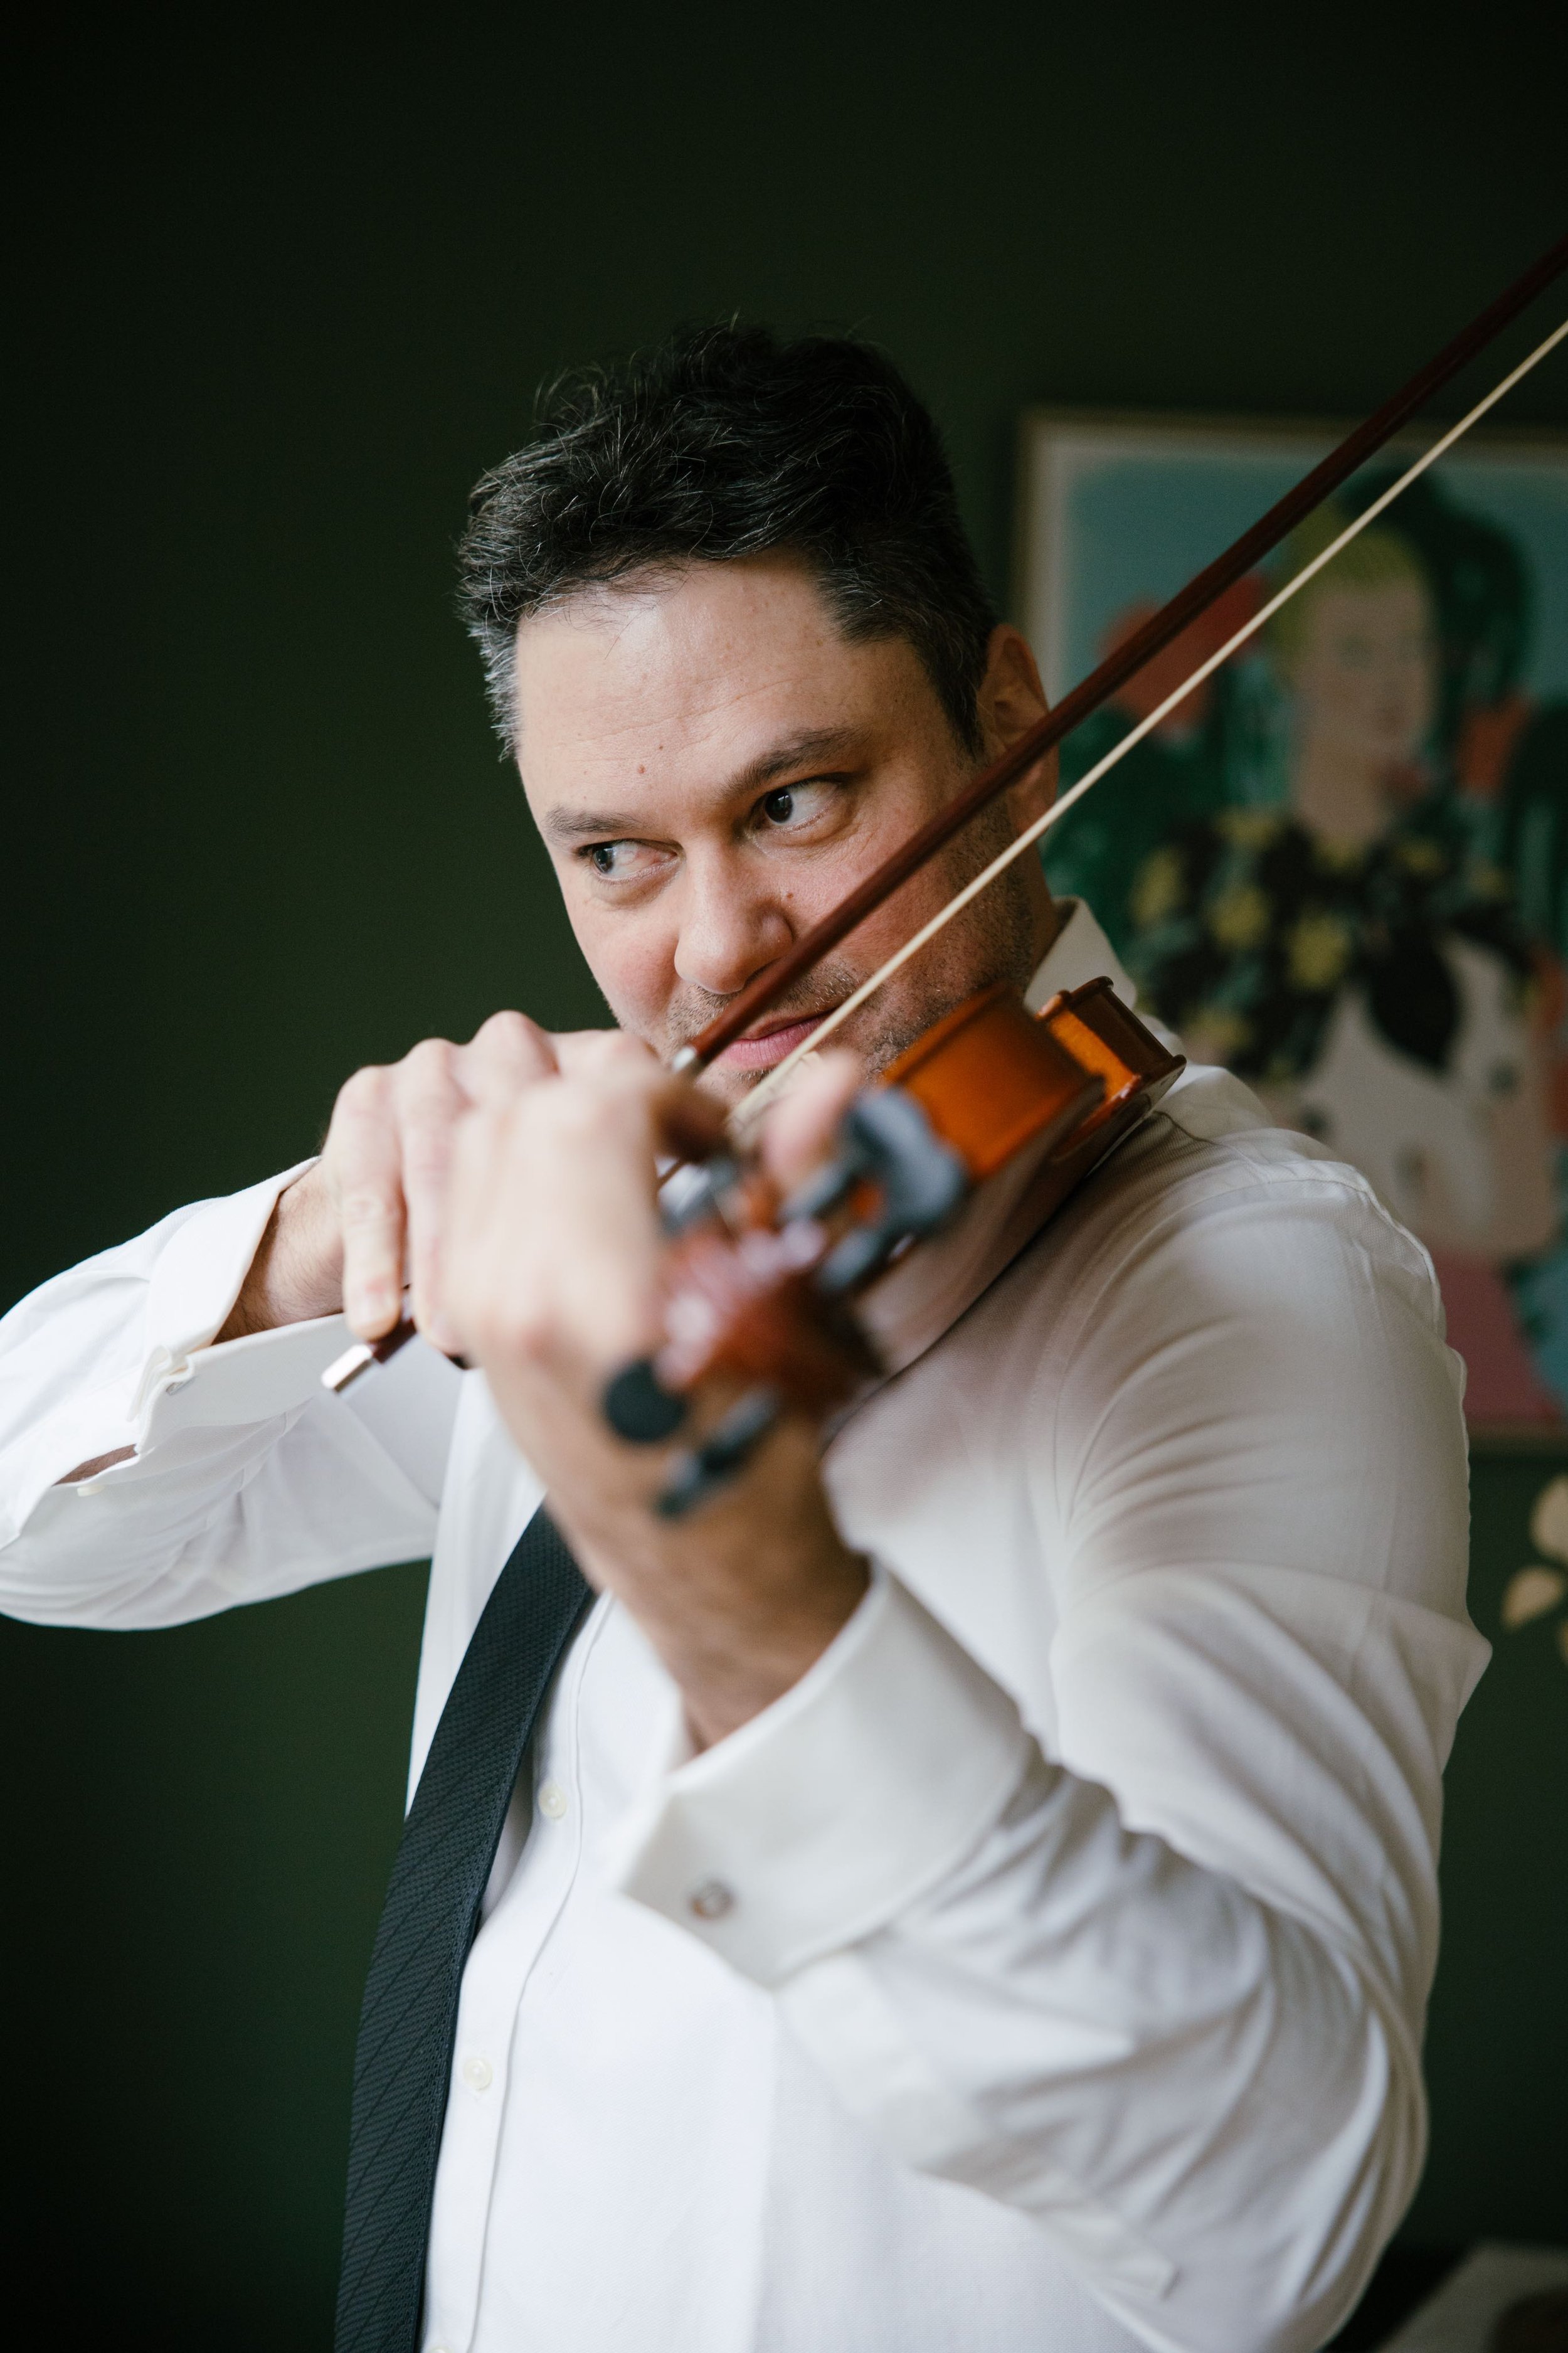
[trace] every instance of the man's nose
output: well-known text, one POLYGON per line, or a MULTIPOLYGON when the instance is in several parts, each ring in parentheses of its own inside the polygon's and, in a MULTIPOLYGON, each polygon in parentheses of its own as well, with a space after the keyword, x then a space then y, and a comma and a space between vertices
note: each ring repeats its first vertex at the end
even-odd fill
POLYGON ((714 996, 731 996, 793 944, 795 929, 788 913, 774 894, 746 871, 743 861, 692 860, 688 867, 686 897, 675 961, 680 980, 714 996))

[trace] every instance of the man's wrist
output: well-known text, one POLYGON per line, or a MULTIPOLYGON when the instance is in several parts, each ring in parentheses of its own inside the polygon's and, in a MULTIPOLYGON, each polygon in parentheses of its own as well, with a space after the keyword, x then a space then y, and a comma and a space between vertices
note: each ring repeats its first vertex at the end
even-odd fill
POLYGON ((699 1752, 715 1745, 765 1711, 801 1681, 837 1639, 862 1602, 871 1579, 868 1563, 846 1548, 833 1574, 820 1573, 810 1594, 797 1609, 747 1630, 740 1641, 731 1620, 714 1642, 693 1641, 690 1627, 683 1627, 668 1662, 682 1694, 688 1726, 699 1752))
POLYGON ((222 1342, 336 1313, 342 1308, 342 1243, 316 1165, 281 1191, 230 1313, 216 1337, 222 1342))

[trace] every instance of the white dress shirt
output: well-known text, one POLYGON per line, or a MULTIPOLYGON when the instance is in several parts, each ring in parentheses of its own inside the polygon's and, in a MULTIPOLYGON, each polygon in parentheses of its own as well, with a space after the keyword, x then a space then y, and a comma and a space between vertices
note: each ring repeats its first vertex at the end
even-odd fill
MULTIPOLYGON (((1488 1655, 1465 1615, 1466 1493, 1460 1388, 1427 1258, 1358 1175, 1305 1139, 1271 1129, 1237 1081, 1191 1071, 1147 1124, 1034 1240, 1022 1165, 878 1298, 892 1377, 833 1436, 825 1467, 842 1531, 876 1563, 867 1600, 801 1683, 727 1741, 691 1758, 672 1686, 625 1610, 601 1599, 561 1669, 528 1786, 519 1788, 465 1978, 428 2256, 426 2353, 1105 2353, 1138 2342, 1204 2353, 1315 2348, 1344 2314, 1415 2187, 1425 2145, 1419 2042, 1436 1948, 1439 1778, 1458 1713, 1488 1655)), ((157 1627, 433 1549, 410 1787, 488 1592, 540 1496, 478 1377, 418 1347, 340 1400, 318 1383, 345 1337, 339 1318, 212 1347, 284 1178, 187 1210, 41 1289, 0 1324, 0 1607, 41 1623, 157 1627), (135 1457, 77 1486, 57 1484, 74 1466, 129 1443, 135 1457)), ((1093 918, 1077 908, 1037 977, 1032 1000, 1105 971, 1132 995, 1093 918)))

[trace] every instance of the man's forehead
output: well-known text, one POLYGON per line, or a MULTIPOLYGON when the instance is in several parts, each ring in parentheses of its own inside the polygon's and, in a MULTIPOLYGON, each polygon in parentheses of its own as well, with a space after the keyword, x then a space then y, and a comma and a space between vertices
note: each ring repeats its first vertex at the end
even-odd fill
POLYGON ((797 564, 779 561, 714 564, 584 591, 520 623, 517 638, 517 732, 525 767, 561 750, 576 759, 598 754, 619 764, 627 754, 700 747, 713 737, 770 732, 790 712, 799 724, 823 723, 826 705, 852 691, 858 666, 814 583, 797 564))

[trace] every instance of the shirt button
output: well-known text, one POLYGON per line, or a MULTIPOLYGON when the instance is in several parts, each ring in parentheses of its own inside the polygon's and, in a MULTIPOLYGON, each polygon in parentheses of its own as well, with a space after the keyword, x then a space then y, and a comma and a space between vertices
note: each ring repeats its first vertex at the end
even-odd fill
POLYGON ((554 1780, 546 1780, 540 1788, 538 1800, 540 1809, 546 1818, 553 1821, 562 1820, 568 1811, 569 1801, 565 1791, 554 1780))
POLYGON ((481 2055, 474 2054, 464 2060, 461 2071, 463 2080, 469 2089, 480 2094, 489 2088, 493 2079, 493 2069, 489 2062, 481 2055))
POLYGON ((724 1916, 734 1907, 735 1898, 732 1891, 721 1881, 715 1879, 703 1882, 692 1891, 689 1898, 689 1908, 693 1915, 704 1920, 716 1920, 724 1916))

